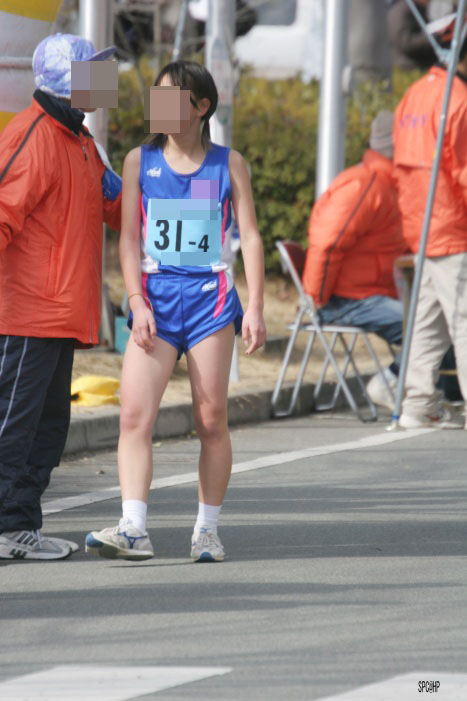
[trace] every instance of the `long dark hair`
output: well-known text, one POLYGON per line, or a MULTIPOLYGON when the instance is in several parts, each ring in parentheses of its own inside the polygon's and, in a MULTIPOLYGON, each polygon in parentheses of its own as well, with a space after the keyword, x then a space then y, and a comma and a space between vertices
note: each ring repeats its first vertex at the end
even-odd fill
MULTIPOLYGON (((201 137, 202 145, 205 150, 209 149, 210 137, 210 133, 209 120, 216 110, 218 101, 218 94, 216 86, 210 72, 202 65, 195 62, 179 60, 168 64, 161 70, 155 80, 154 85, 158 87, 164 76, 168 75, 173 86, 180 86, 180 88, 190 90, 196 101, 196 102, 204 98, 208 98, 210 102, 210 106, 206 113, 202 118, 202 130, 201 137)), ((167 142, 167 135, 162 133, 151 134, 143 141, 151 146, 150 147, 163 149, 167 142)))

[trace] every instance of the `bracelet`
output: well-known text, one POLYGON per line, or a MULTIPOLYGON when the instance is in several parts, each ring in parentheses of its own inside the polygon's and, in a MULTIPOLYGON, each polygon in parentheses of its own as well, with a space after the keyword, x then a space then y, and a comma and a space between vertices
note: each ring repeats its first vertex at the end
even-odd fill
POLYGON ((153 306, 148 297, 146 297, 141 293, 132 293, 132 294, 128 296, 128 302, 132 296, 141 296, 145 302, 147 302, 152 312, 154 313, 154 311, 153 306))

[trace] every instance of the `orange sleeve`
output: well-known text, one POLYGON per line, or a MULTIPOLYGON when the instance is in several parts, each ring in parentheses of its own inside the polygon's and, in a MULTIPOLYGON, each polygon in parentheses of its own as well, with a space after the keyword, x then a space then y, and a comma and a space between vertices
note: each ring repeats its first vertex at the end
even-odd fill
POLYGON ((462 105, 454 114, 449 121, 449 141, 451 146, 452 162, 452 176, 457 185, 460 187, 465 206, 467 207, 467 141, 466 137, 467 131, 467 105, 462 105))
POLYGON ((58 169, 51 168, 51 144, 47 142, 46 135, 39 124, 32 129, 24 130, 20 133, 10 130, 4 131, 0 138, 0 252, 12 241, 13 237, 18 235, 22 232, 25 220, 31 213, 56 180, 58 169))
POLYGON ((312 296, 317 306, 324 306, 332 295, 346 251, 352 247, 360 236, 365 234, 371 225, 372 214, 370 199, 368 195, 375 177, 366 167, 358 166, 346 170, 335 179, 328 190, 315 203, 310 218, 308 233, 309 246, 307 252, 303 278, 305 291, 312 296))

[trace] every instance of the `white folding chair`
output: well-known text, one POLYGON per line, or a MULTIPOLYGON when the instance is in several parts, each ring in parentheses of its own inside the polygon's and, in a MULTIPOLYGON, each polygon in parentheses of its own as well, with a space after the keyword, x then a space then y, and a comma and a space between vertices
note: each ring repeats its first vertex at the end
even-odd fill
POLYGON ((280 253, 283 270, 291 276, 299 296, 299 307, 294 323, 289 326, 291 333, 271 402, 273 416, 278 418, 289 416, 293 413, 316 338, 320 340, 325 356, 318 380, 314 388, 313 395, 314 410, 319 411, 335 409, 340 392, 342 391, 349 405, 362 422, 375 421, 377 417, 376 407, 368 395, 363 379, 353 356, 357 338, 361 336, 377 371, 380 373, 392 397, 393 393, 366 332, 361 327, 332 324, 321 324, 313 299, 305 293, 301 280, 305 262, 306 253, 299 243, 292 241, 277 241, 276 245, 280 253), (278 402, 297 337, 300 332, 306 332, 309 336, 302 358, 300 367, 288 407, 284 409, 278 409, 278 402), (358 406, 347 381, 347 374, 350 368, 353 371, 366 403, 369 415, 365 416, 358 406), (330 365, 336 377, 336 382, 331 400, 327 402, 320 402, 320 396, 324 386, 325 375, 330 365), (340 368, 334 354, 338 341, 344 352, 344 357, 340 368), (325 334, 330 334, 330 341, 326 338, 325 334), (351 337, 348 343, 345 336, 351 337))

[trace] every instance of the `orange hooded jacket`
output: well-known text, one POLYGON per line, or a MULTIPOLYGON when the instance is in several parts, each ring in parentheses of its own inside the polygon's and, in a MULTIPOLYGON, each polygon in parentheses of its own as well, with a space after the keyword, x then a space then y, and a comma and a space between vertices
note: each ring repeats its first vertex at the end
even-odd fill
MULTIPOLYGON (((426 75, 411 86, 396 109, 394 123, 394 161, 404 236, 413 253, 418 250, 430 180, 432 164, 435 156, 436 139, 447 76, 446 69, 435 66, 426 75)), ((454 79, 447 119, 444 144, 429 232, 426 254, 431 257, 450 255, 467 251, 467 82, 457 75, 454 79)))
POLYGON ((402 237, 396 190, 392 175, 392 162, 378 152, 368 149, 364 155, 363 162, 340 173, 316 202, 311 213, 308 234, 309 243, 303 277, 305 291, 312 297, 318 307, 325 305, 332 295, 355 299, 363 299, 373 295, 397 296, 393 276, 393 264, 396 257, 406 251, 407 247, 402 237))
POLYGON ((101 310, 102 234, 103 220, 118 230, 120 226, 121 194, 114 188, 106 191, 105 182, 106 168, 89 133, 84 130, 77 135, 60 120, 60 113, 52 115, 47 111, 48 99, 36 91, 32 105, 12 119, 0 135, 0 334, 53 338, 75 338, 83 345, 97 344, 101 310))

